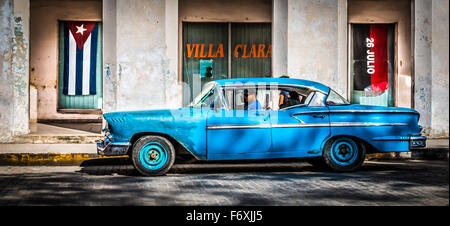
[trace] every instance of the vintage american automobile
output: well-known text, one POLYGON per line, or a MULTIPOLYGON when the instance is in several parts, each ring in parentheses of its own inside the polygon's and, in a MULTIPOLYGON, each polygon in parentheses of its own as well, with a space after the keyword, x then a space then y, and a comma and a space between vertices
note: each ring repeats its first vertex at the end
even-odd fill
POLYGON ((417 111, 407 108, 374 106, 350 104, 335 91, 320 83, 306 80, 283 78, 253 78, 249 79, 231 79, 214 81, 206 84, 200 93, 188 107, 168 110, 148 110, 104 113, 104 119, 106 120, 105 139, 97 142, 98 154, 106 156, 116 156, 129 155, 137 171, 147 176, 166 174, 174 163, 176 156, 189 154, 198 160, 231 160, 305 158, 311 163, 325 166, 331 170, 340 172, 357 170, 363 163, 366 153, 387 152, 407 152, 413 148, 425 146, 426 138, 420 134, 422 129, 418 122, 420 116, 417 111))

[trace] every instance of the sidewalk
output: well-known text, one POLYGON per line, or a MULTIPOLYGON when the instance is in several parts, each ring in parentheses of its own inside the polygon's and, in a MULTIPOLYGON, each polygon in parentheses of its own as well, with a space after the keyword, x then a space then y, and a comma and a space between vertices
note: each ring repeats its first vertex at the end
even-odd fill
MULTIPOLYGON (((71 126, 73 129, 52 125, 38 123, 31 126, 31 134, 16 137, 12 143, 0 143, 0 165, 78 165, 84 161, 101 157, 97 155, 95 140, 104 138, 100 133, 90 132, 92 125, 88 125, 84 130, 82 125, 71 126)), ((449 139, 427 139, 427 148, 412 150, 414 151, 403 153, 393 153, 375 154, 367 155, 367 159, 448 159, 449 147, 449 139)))
POLYGON ((99 126, 93 123, 75 124, 56 124, 30 123, 30 134, 23 135, 15 137, 11 143, 0 143, 0 165, 76 165, 86 160, 98 158, 95 141, 103 138, 102 134, 96 132, 99 126))

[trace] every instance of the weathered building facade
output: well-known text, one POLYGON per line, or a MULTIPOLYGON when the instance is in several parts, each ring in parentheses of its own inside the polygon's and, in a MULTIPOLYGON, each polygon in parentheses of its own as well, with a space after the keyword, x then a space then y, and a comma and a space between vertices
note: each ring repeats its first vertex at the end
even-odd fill
POLYGON ((322 82, 336 90, 343 96, 355 103, 408 107, 418 110, 421 114, 420 123, 429 137, 448 137, 448 108, 449 4, 446 0, 228 0, 0 0, 0 141, 9 141, 15 135, 27 133, 30 120, 45 121, 97 121, 101 119, 101 113, 110 111, 182 107, 198 92, 195 81, 202 83, 216 79, 244 77, 278 77, 282 75, 322 82), (64 64, 65 39, 64 26, 66 22, 87 23, 96 23, 99 30, 97 62, 98 66, 96 95, 81 97, 70 96, 64 92, 64 64), (385 56, 386 71, 381 77, 381 82, 370 87, 358 71, 362 61, 370 75, 370 60, 358 59, 359 44, 369 35, 385 40, 382 51, 385 56), (203 76, 209 66, 213 77, 203 76))

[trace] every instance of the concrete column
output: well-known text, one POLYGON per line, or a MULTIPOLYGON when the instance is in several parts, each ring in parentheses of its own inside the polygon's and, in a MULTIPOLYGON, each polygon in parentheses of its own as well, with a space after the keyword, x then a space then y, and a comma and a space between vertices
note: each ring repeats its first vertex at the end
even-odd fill
POLYGON ((414 108, 421 114, 419 124, 424 127, 424 132, 429 133, 431 129, 431 81, 432 77, 431 72, 431 43, 432 39, 431 26, 431 5, 433 0, 416 0, 414 3, 414 28, 415 26, 414 36, 414 108))
POLYGON ((449 119, 448 97, 449 93, 448 87, 449 81, 449 69, 448 65, 449 53, 449 43, 448 45, 449 33, 448 29, 449 23, 449 5, 448 1, 442 0, 416 0, 414 3, 414 54, 415 88, 414 96, 415 108, 422 115, 419 122, 424 128, 424 132, 432 138, 449 137, 449 131, 448 127, 449 119))
POLYGON ((29 0, 14 0, 14 31, 13 46, 12 71, 14 79, 13 94, 14 114, 13 127, 12 125, 14 135, 20 135, 29 133, 29 79, 29 44, 30 4, 29 0))
POLYGON ((338 38, 337 42, 338 54, 337 60, 338 66, 338 80, 337 78, 338 83, 335 88, 337 92, 345 98, 349 100, 348 91, 349 88, 348 83, 348 45, 347 47, 348 39, 348 35, 347 4, 347 0, 338 0, 338 38))
POLYGON ((12 74, 12 39, 14 34, 13 31, 13 0, 0 0, 0 82, 0 142, 6 142, 12 140, 13 131, 12 129, 14 113, 13 94, 13 86, 14 82, 12 74))
POLYGON ((432 89, 431 96, 432 94, 431 110, 432 108, 431 125, 432 129, 431 134, 432 137, 449 137, 449 56, 449 0, 433 0, 431 9, 432 15, 431 22, 432 20, 432 43, 431 47, 432 83, 432 89))
POLYGON ((278 77, 282 75, 287 75, 287 64, 288 60, 287 58, 288 44, 287 40, 288 18, 288 0, 273 0, 272 7, 273 12, 272 13, 272 73, 274 77, 278 77))
POLYGON ((116 110, 139 110, 148 109, 165 108, 171 93, 177 93, 178 90, 167 88, 175 73, 171 71, 171 79, 167 75, 170 68, 170 64, 166 49, 166 1, 152 0, 143 1, 137 0, 116 0, 116 42, 117 80, 116 110))
POLYGON ((166 52, 168 63, 168 68, 166 72, 165 85, 166 89, 165 91, 166 101, 165 108, 177 108, 182 106, 182 87, 178 80, 178 18, 179 14, 178 10, 179 4, 179 0, 165 0, 165 32, 166 48, 166 52))
POLYGON ((117 8, 117 4, 116 0, 103 0, 102 8, 103 16, 102 14, 103 32, 103 82, 103 112, 110 112, 116 110, 117 90, 117 59, 116 61, 117 54, 116 47, 117 43, 116 34, 117 19, 116 18, 117 8))
POLYGON ((339 40, 344 38, 346 31, 339 31, 339 28, 345 29, 344 23, 345 19, 345 1, 333 0, 322 1, 310 0, 288 0, 287 37, 288 48, 287 61, 287 71, 290 77, 319 81, 329 86, 345 96, 346 90, 346 72, 344 73, 346 59, 339 59, 340 56, 345 56, 343 46, 344 40, 339 40))

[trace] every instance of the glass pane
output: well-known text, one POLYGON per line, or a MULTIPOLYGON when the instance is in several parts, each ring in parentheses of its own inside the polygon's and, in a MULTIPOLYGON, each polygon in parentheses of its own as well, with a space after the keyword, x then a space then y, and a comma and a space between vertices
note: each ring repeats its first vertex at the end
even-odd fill
POLYGON ((228 23, 183 23, 183 81, 186 85, 183 88, 183 105, 185 106, 191 102, 193 98, 200 92, 205 84, 214 80, 224 79, 228 77, 228 23))
POLYGON ((271 23, 232 23, 231 26, 231 78, 238 78, 261 77, 271 77, 271 58, 272 54, 271 43, 271 23))
POLYGON ((393 81, 394 73, 394 24, 352 24, 352 49, 351 53, 352 63, 351 69, 352 81, 351 103, 384 106, 393 106, 393 89, 394 85, 393 81))

